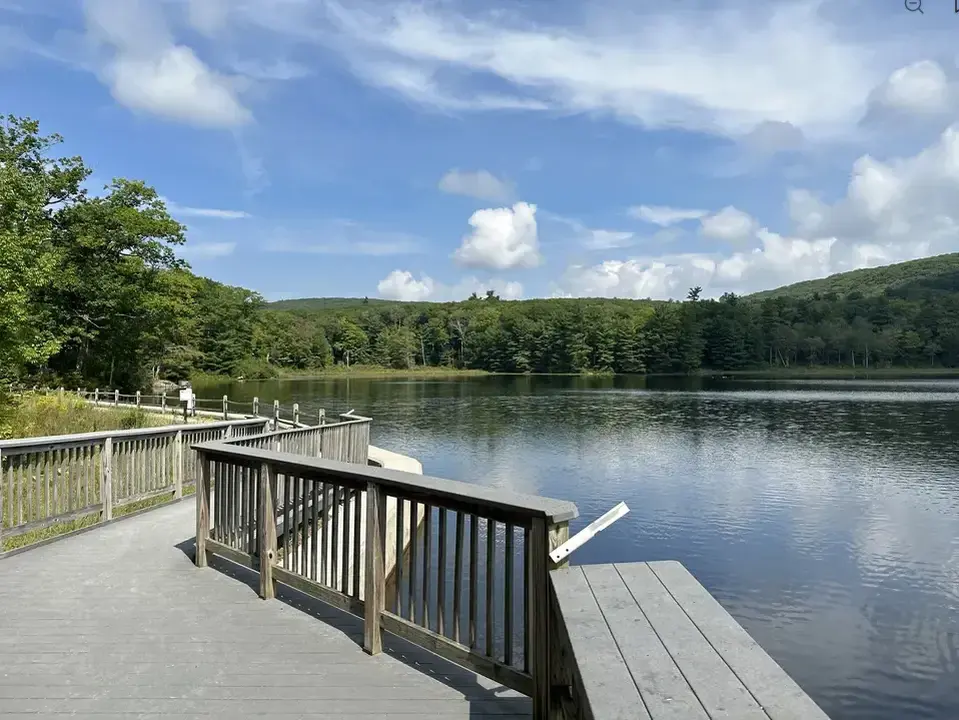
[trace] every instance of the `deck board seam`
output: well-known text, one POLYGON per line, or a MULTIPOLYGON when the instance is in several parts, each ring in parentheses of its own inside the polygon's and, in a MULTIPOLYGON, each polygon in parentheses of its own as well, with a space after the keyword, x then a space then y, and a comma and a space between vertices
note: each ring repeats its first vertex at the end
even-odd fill
MULTIPOLYGON (((593 589, 588 576, 584 569, 582 569, 583 577, 606 625, 610 633, 612 639, 625 665, 625 656, 617 638, 607 618, 599 599, 593 589)), ((637 690, 639 696, 649 717, 654 720, 653 716, 642 690, 632 672, 629 672, 629 676, 637 690)), ((629 670, 627 665, 627 671, 629 670)))
POLYGON ((676 598, 668 586, 658 574, 651 563, 647 563, 648 567, 669 595, 676 603, 688 619, 730 671, 735 678, 741 683, 751 698, 755 701, 757 706, 761 709, 764 715, 771 720, 776 720, 769 713, 767 709, 746 682, 729 663, 727 659, 715 646, 703 630, 689 614, 686 609, 676 598))
MULTIPOLYGON (((626 590, 634 600, 638 609, 678 671, 685 681, 707 717, 713 717, 703 701, 678 662, 669 649, 659 632, 646 613, 641 604, 636 598, 628 584, 623 577, 618 566, 614 562, 613 566, 621 580, 626 590)), ((654 576, 663 585, 662 580, 653 572, 654 576)), ((675 602, 675 599, 670 592, 670 596, 675 602)))

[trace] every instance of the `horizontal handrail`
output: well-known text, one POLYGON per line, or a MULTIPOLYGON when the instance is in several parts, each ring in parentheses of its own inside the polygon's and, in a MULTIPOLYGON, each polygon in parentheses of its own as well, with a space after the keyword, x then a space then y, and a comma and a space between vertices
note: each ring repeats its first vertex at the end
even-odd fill
POLYGON ((577 505, 567 501, 519 493, 512 491, 373 466, 355 464, 320 458, 309 458, 281 452, 241 447, 224 442, 213 441, 194 445, 193 449, 215 459, 225 460, 252 467, 267 463, 279 473, 300 477, 319 475, 340 481, 345 485, 365 489, 370 481, 376 483, 392 494, 398 492, 406 498, 429 503, 441 502, 451 509, 472 512, 478 511, 485 517, 493 510, 499 519, 516 521, 541 518, 552 524, 568 522, 578 516, 577 505))
POLYGON ((261 418, 252 418, 185 425, 169 425, 147 428, 139 428, 123 430, 108 430, 74 434, 0 440, 0 452, 14 454, 14 451, 41 452, 46 449, 66 448, 105 440, 110 437, 116 440, 139 439, 146 437, 165 437, 180 432, 190 434, 195 434, 235 427, 263 427, 265 420, 261 418))

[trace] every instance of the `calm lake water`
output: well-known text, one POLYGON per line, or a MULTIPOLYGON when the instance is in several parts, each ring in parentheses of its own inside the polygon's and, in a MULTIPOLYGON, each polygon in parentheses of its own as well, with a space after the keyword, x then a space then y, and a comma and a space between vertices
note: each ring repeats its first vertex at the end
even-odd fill
POLYGON ((420 458, 428 474, 576 501, 582 515, 573 532, 624 499, 632 512, 575 554, 574 563, 679 559, 834 719, 903 720, 907 718, 959 719, 959 381, 753 381, 741 379, 487 377, 474 379, 296 380, 203 388, 200 396, 299 402, 304 415, 324 406, 331 413, 351 409, 373 417, 373 443, 420 458))

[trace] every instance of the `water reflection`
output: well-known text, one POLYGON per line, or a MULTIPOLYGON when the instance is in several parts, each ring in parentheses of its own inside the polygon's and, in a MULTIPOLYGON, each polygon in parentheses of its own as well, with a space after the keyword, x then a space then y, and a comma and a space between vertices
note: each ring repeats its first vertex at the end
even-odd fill
POLYGON ((959 381, 775 381, 714 378, 565 378, 523 377, 439 381, 379 380, 311 380, 218 387, 213 394, 300 403, 302 412, 355 410, 374 417, 374 442, 418 456, 431 474, 575 500, 586 523, 622 499, 633 512, 576 554, 579 562, 679 558, 835 718, 959 718, 959 381))

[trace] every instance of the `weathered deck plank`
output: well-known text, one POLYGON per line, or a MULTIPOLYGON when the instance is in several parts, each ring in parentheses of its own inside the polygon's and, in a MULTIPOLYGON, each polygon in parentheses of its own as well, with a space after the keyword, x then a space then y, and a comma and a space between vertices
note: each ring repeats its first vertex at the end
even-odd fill
POLYGON ((652 720, 715 720, 721 718, 768 720, 829 720, 825 714, 695 579, 678 562, 661 562, 582 566, 553 571, 551 577, 557 604, 561 608, 571 652, 578 667, 581 690, 580 707, 586 706, 586 718, 648 717, 652 720))
POLYGON ((361 650, 363 622, 283 587, 277 601, 261 601, 253 588, 257 577, 217 559, 213 569, 197 570, 187 554, 194 532, 194 502, 184 502, 0 560, 0 718, 35 717, 189 717, 352 718, 419 717, 424 719, 529 718, 530 700, 389 635, 382 655, 370 657, 361 650))

